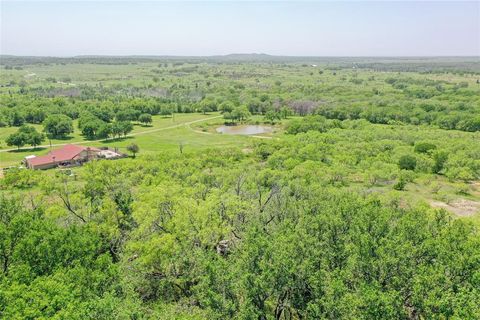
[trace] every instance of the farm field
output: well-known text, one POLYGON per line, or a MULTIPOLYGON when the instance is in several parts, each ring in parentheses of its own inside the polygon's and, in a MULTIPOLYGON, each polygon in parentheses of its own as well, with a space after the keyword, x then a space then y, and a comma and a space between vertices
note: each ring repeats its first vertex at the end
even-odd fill
POLYGON ((3 56, 0 65, 0 167, 8 167, 0 178, 0 260, 3 270, 0 281, 0 318, 13 319, 33 318, 100 319, 131 319, 384 319, 474 319, 480 317, 479 263, 480 193, 480 62, 475 58, 313 58, 236 55, 216 57, 97 57, 51 58, 3 56), (19 163, 28 155, 44 155, 67 144, 118 149, 128 157, 116 160, 90 159, 64 167, 41 170, 24 169, 19 163), (267 132, 246 135, 217 133, 219 126, 235 132, 261 128, 267 132))

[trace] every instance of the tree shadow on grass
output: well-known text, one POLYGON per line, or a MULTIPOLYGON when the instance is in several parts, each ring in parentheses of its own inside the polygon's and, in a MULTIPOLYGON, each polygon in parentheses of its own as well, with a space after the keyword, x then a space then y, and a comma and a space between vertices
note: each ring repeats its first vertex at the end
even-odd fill
POLYGON ((57 140, 66 141, 71 140, 75 137, 71 136, 60 136, 56 137, 58 136, 53 137, 52 135, 51 140, 57 140))
POLYGON ((47 149, 46 147, 36 147, 34 148, 23 148, 15 150, 13 150, 7 151, 10 153, 25 153, 36 152, 41 151, 47 149))
POLYGON ((123 137, 111 139, 106 139, 99 141, 102 143, 108 144, 120 142, 131 139, 135 138, 131 136, 126 136, 128 137, 123 137))

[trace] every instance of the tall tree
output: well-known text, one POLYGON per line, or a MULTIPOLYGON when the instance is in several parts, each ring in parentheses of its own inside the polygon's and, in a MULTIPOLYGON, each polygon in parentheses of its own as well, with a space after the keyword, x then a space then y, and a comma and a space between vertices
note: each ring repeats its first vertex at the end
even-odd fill
POLYGON ((8 146, 15 146, 19 149, 24 146, 27 143, 28 139, 28 135, 22 132, 17 132, 8 136, 5 140, 8 146))
POLYGON ((150 114, 146 113, 142 114, 141 114, 138 119, 139 122, 145 124, 143 125, 148 125, 152 123, 152 116, 150 114))
POLYGON ((66 136, 74 131, 72 119, 65 115, 61 114, 54 114, 47 117, 43 122, 44 130, 48 135, 54 138, 65 138, 66 136))

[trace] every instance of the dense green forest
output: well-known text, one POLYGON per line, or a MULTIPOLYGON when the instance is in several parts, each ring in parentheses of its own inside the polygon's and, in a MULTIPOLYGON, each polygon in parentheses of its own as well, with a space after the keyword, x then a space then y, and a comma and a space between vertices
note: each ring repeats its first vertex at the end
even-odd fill
POLYGON ((98 57, 46 58, 2 56, 0 78, 0 167, 4 167, 0 182, 0 319, 480 319, 480 64, 477 58, 300 58, 259 55, 232 55, 220 57, 98 57), (123 159, 92 161, 78 167, 66 169, 28 170, 20 163, 26 155, 42 155, 66 143, 120 148, 131 156, 123 159), (221 126, 241 128, 250 125, 269 127, 269 132, 251 136, 221 134, 216 131, 221 126))

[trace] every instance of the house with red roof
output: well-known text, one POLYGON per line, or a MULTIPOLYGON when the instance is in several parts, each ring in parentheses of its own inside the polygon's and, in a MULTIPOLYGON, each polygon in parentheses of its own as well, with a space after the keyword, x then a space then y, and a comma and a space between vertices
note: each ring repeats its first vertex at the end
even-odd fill
POLYGON ((25 159, 26 166, 31 169, 47 169, 62 166, 71 166, 80 165, 88 161, 98 158, 101 150, 97 148, 71 144, 67 144, 61 148, 50 151, 47 155, 41 156, 30 156, 25 159))

